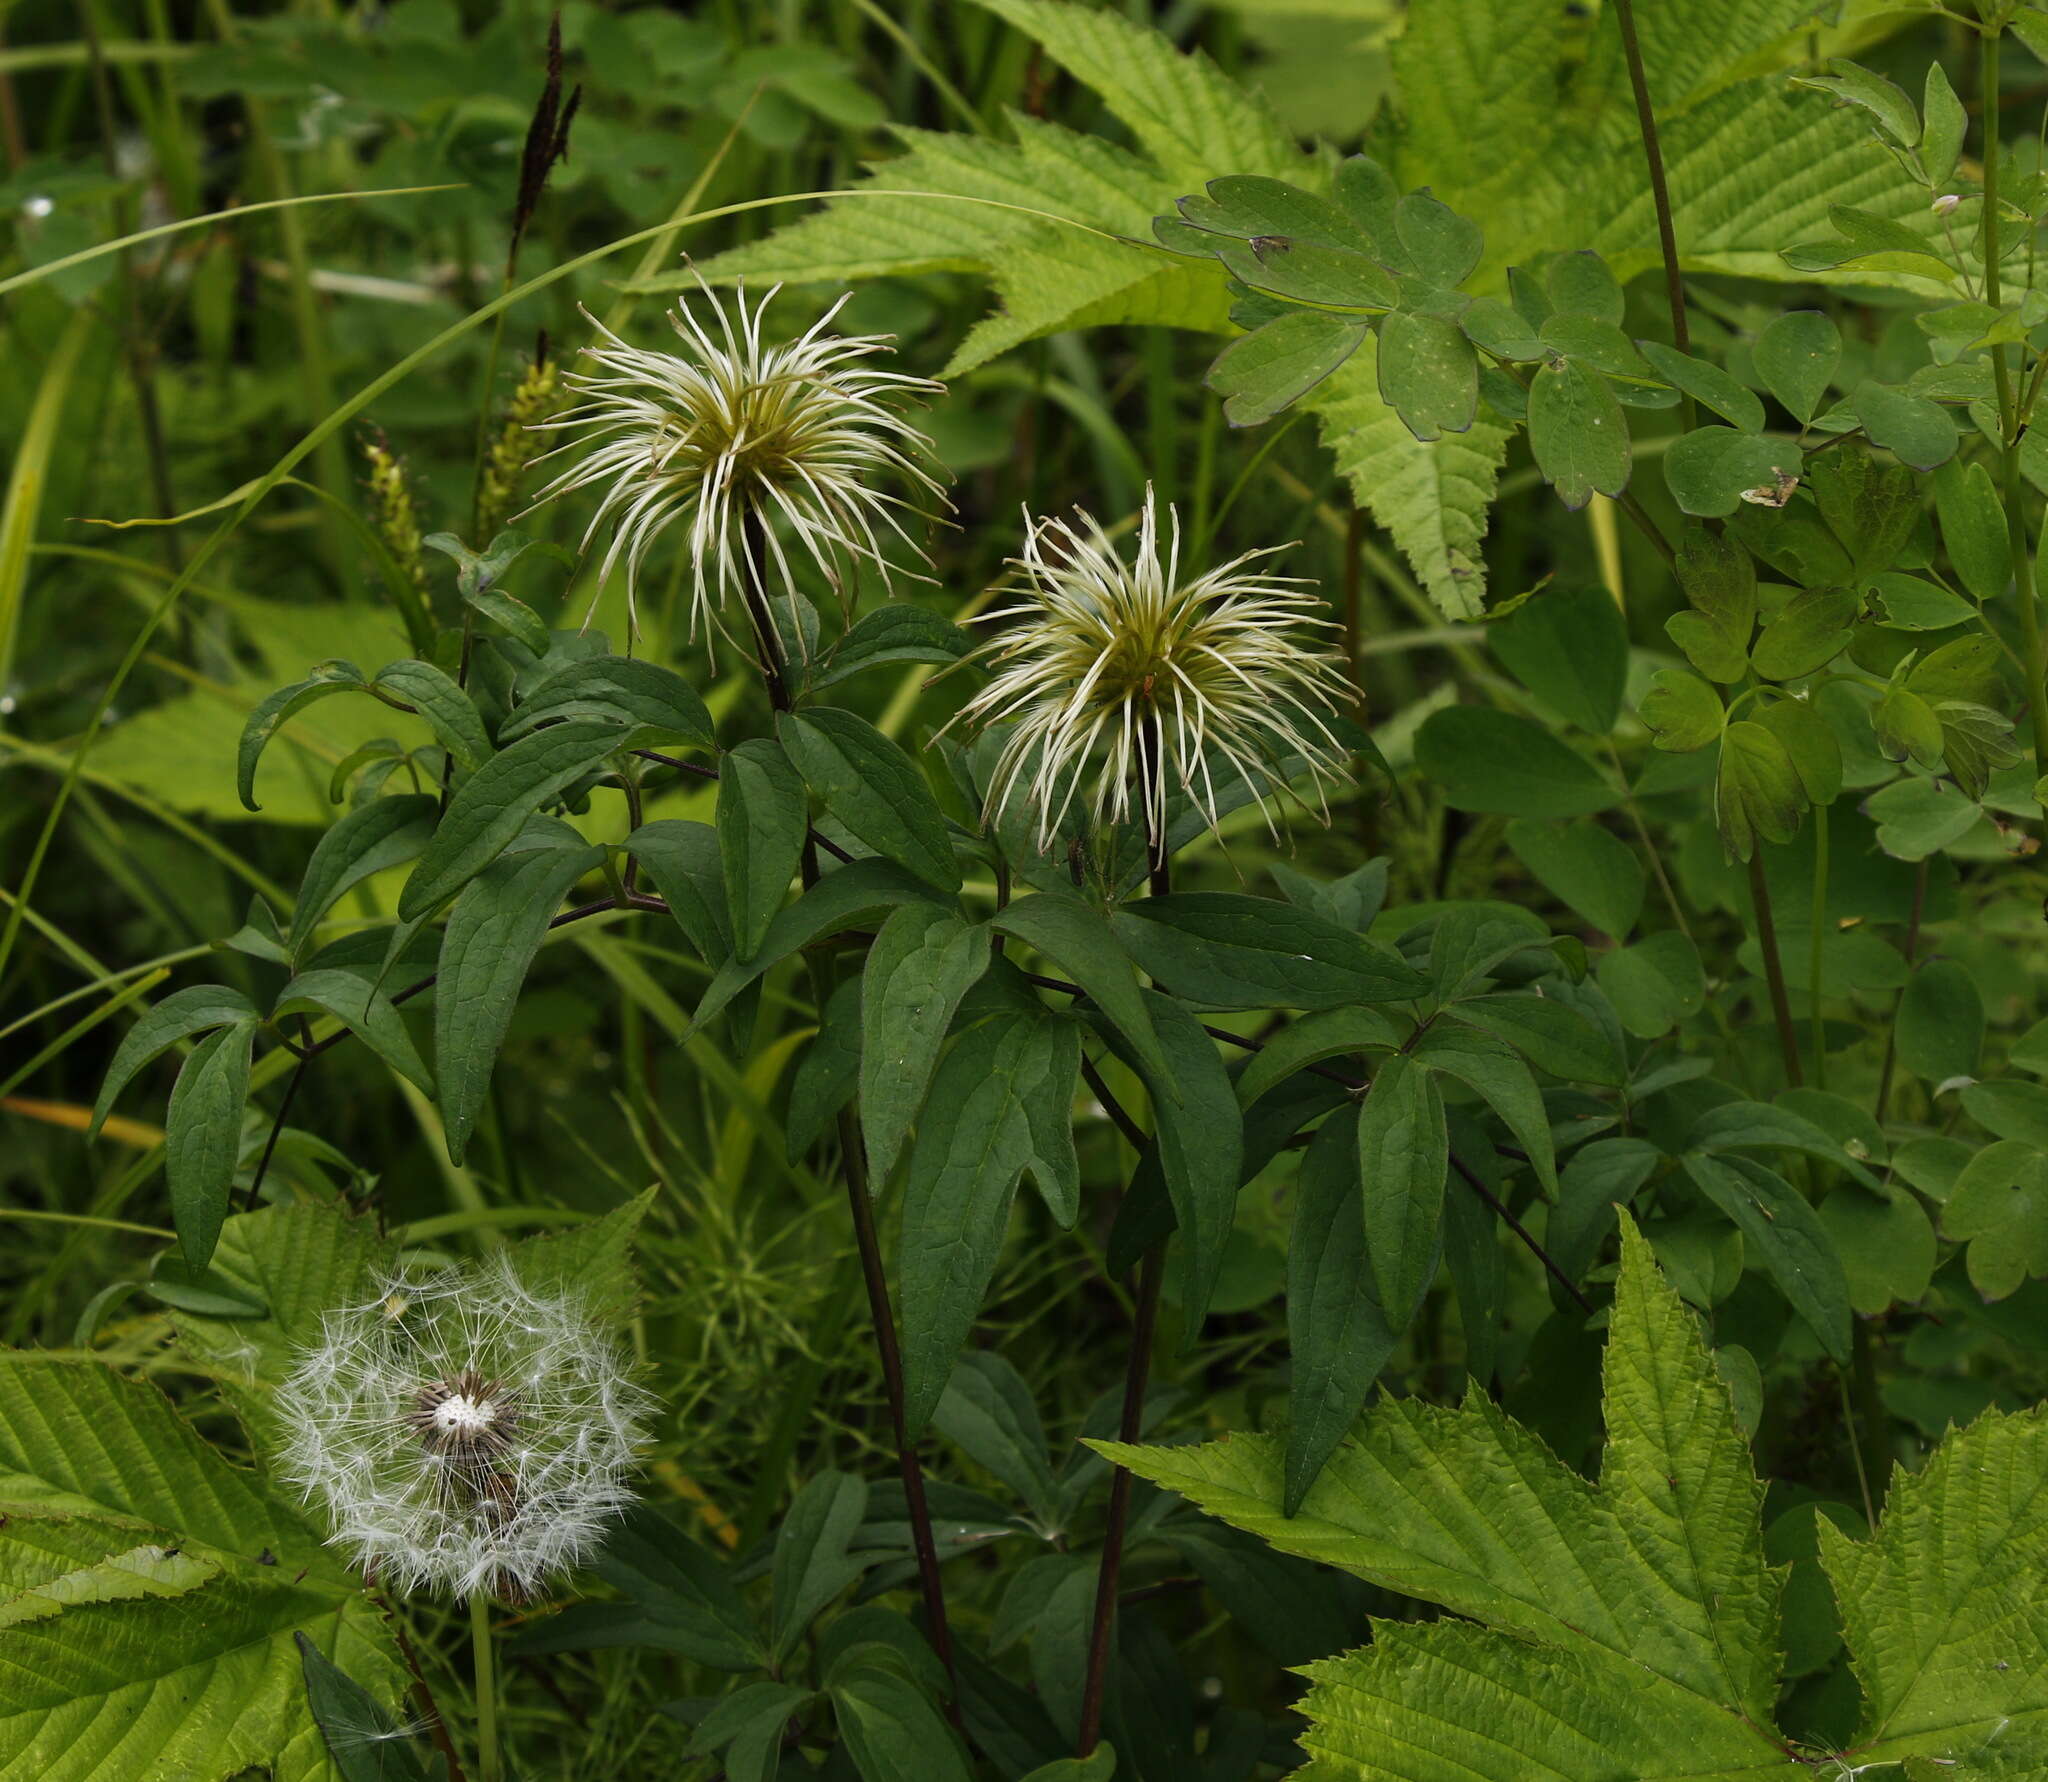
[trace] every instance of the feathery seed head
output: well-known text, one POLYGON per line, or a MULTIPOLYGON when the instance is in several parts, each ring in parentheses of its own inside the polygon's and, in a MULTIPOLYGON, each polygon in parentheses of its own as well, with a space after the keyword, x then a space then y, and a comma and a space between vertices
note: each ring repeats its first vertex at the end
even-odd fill
POLYGON ((619 1351, 572 1294, 530 1290, 502 1256, 474 1270, 450 1270, 424 1279, 386 1278, 368 1301, 326 1313, 320 1335, 281 1387, 277 1407, 287 1432, 280 1470, 328 1519, 332 1541, 396 1587, 525 1598, 590 1553, 610 1516, 626 1504, 645 1396, 630 1383, 619 1351))
POLYGON ((1128 562, 1094 518, 1077 508, 1074 521, 1029 518, 1023 555, 1012 560, 1027 585, 1024 599, 984 618, 1019 622, 978 652, 992 663, 993 677, 960 714, 975 725, 1014 724, 991 777, 988 810, 1001 811, 1022 784, 1039 815, 1036 845, 1045 850, 1078 796, 1096 825, 1126 821, 1135 802, 1150 836, 1164 835, 1168 796, 1178 788, 1214 830, 1223 813, 1211 761, 1241 775, 1274 828, 1267 794, 1288 794, 1288 779, 1306 770, 1318 787, 1343 775, 1345 753, 1325 721, 1348 689, 1313 633, 1332 627, 1303 581, 1266 575, 1250 567, 1276 551, 1257 550, 1184 582, 1178 513, 1168 503, 1164 541, 1154 494, 1148 486, 1134 555, 1128 562))
POLYGON ((828 331, 845 297, 799 339, 778 345, 763 341, 762 319, 778 285, 749 313, 741 291, 735 320, 705 285, 711 327, 680 302, 668 317, 684 348, 675 354, 632 347, 591 318, 607 344, 582 349, 596 371, 563 379, 584 402, 543 426, 572 435, 557 452, 587 442, 589 450, 543 490, 536 504, 587 486, 599 491, 599 506, 583 539, 585 549, 606 525, 613 531, 599 581, 624 561, 631 621, 637 633, 636 583, 649 547, 673 522, 687 520, 693 590, 691 624, 715 624, 729 594, 766 601, 769 558, 783 592, 797 591, 793 556, 812 560, 842 598, 852 566, 865 560, 890 577, 877 528, 886 527, 917 551, 897 514, 917 511, 917 497, 944 498, 922 458, 930 443, 901 414, 905 400, 943 388, 929 380, 873 368, 869 361, 893 347, 885 336, 844 337, 828 331), (909 487, 911 500, 878 487, 892 478, 909 487))

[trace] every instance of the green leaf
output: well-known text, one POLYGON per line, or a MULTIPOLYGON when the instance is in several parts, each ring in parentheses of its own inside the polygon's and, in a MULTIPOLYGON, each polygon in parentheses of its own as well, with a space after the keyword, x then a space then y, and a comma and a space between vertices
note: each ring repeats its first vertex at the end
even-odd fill
POLYGON ((725 1009, 740 992, 778 962, 823 937, 845 930, 856 922, 910 902, 945 908, 954 907, 935 888, 892 862, 878 858, 861 859, 825 873, 796 902, 773 917, 755 955, 746 961, 728 960, 719 966, 692 1016, 693 1024, 701 1027, 725 1009))
POLYGON ((1637 343, 1644 358, 1660 376, 1744 432, 1755 434, 1762 432, 1766 417, 1759 397, 1723 369, 1658 342, 1645 340, 1637 343))
POLYGON ((439 742, 461 769, 474 772, 493 752, 480 715, 471 696, 443 671, 424 661, 409 659, 393 663, 380 670, 370 685, 378 694, 410 704, 427 721, 439 742))
POLYGON ((248 1099, 255 1020, 246 1018, 207 1036, 188 1055, 172 1088, 166 1119, 165 1168, 174 1221, 186 1261, 196 1268, 204 1267, 212 1255, 227 1209, 228 1197, 240 1155, 244 1108, 248 1099))
POLYGON ((962 658, 973 649, 973 640, 962 628, 926 608, 896 600, 863 616, 846 632, 809 684, 819 691, 871 668, 902 663, 949 664, 962 658))
POLYGON ((1405 1329, 1434 1279, 1441 1246, 1440 1227, 1448 1154, 1442 1099, 1431 1071, 1405 1055, 1398 1053, 1381 1063, 1363 1104, 1357 1130, 1356 1154, 1362 1193, 1364 1236, 1381 1304, 1393 1329, 1405 1329))
POLYGON ((803 777, 775 741, 759 737, 742 742, 722 758, 715 823, 737 960, 750 963, 759 951, 798 871, 808 830, 808 808, 803 777))
POLYGON ((1539 593, 1488 629, 1488 647, 1519 681, 1563 719, 1593 735, 1609 732, 1621 707, 1628 666, 1627 628, 1613 598, 1604 588, 1588 587, 1539 593))
POLYGON ((863 1782, 972 1782, 972 1771, 958 1736, 923 1691, 897 1669, 875 1664, 855 1667, 838 1674, 830 1688, 841 1735, 863 1782))
POLYGON ((1382 267, 1362 252, 1274 233, 1257 235, 1241 246, 1232 242, 1218 248, 1218 259, 1246 287, 1295 303, 1351 314, 1381 313, 1393 309, 1400 301, 1399 285, 1382 267))
POLYGON ((1774 681, 1794 680, 1817 671, 1846 647, 1859 604, 1855 594, 1844 588, 1818 588, 1799 591, 1764 628, 1751 649, 1751 663, 1760 677, 1774 681))
POLYGON ((729 1672, 753 1672, 768 1663, 770 1656, 747 1605, 719 1560, 646 1505, 632 1504, 613 1523, 591 1568, 625 1598, 624 1602, 584 1603, 532 1620, 507 1643, 516 1656, 642 1645, 680 1653, 698 1663, 729 1672))
POLYGON ((254 707, 244 725, 237 749, 237 791, 243 807, 254 812, 261 808, 254 800, 255 775, 263 752, 279 728, 306 707, 335 693, 367 690, 367 683, 356 664, 339 659, 323 663, 307 678, 270 694, 254 707))
POLYGON ((1618 941, 1626 941, 1640 915, 1647 883, 1644 870, 1631 848, 1595 822, 1539 823, 1523 818, 1510 822, 1504 835, 1512 852, 1543 886, 1596 929, 1618 941))
POLYGON ((1803 783, 1781 739, 1766 725, 1748 720, 1731 723, 1722 736, 1715 790, 1715 809, 1720 836, 1730 857, 1749 860, 1759 839, 1781 845, 1796 835, 1800 816, 1808 804, 1803 783))
POLYGON ((604 851, 597 848, 542 849, 501 859, 474 878, 457 899, 441 939, 435 995, 435 1055, 440 1078, 440 1106, 450 1161, 461 1166, 477 1119, 485 1104, 494 1064, 506 1036, 524 980, 565 895, 578 880, 602 864, 604 851))
POLYGON ((1424 190, 1401 197, 1394 209, 1395 233, 1414 273, 1430 285, 1447 291, 1461 284, 1479 263, 1483 239, 1479 227, 1424 190))
POLYGON ((912 1431, 921 1431, 940 1401, 996 1268, 1017 1183, 1028 1168, 1040 1179, 1077 1180, 1078 1167, 1072 1160, 1070 1111, 1073 1081, 1073 1026, 1043 1011, 1005 1012, 965 1029, 939 1063, 911 1149, 904 1186, 898 1267, 906 1416, 912 1431), (1032 1112, 1048 1086, 1059 1086, 1067 1101, 1056 1133, 1032 1112), (1065 1155, 1046 1156, 1047 1144, 1064 1145, 1065 1155))
POLYGON ((296 975, 282 989, 268 1019, 278 1026, 285 1015, 317 1011, 334 1016, 386 1064, 429 1096, 435 1085, 389 995, 358 972, 332 967, 314 967, 296 975))
POLYGON ((1498 476, 1512 430, 1489 410, 1482 410, 1468 431, 1426 443, 1419 440, 1378 394, 1378 340, 1371 340, 1313 393, 1305 405, 1317 416, 1321 437, 1355 498, 1396 541, 1440 612, 1452 620, 1478 618, 1484 602, 1485 564, 1481 547, 1498 476))
POLYGON ((962 998, 987 969, 991 933, 985 924, 969 924, 955 913, 921 904, 906 904, 891 912, 870 948, 862 976, 860 1064, 861 1121, 872 1186, 879 1192, 888 1179, 905 1138, 923 1106, 941 1048, 962 998))
POLYGON ((1425 979, 1393 954, 1350 931, 1287 902, 1228 893, 1176 893, 1141 900, 1114 911, 1110 927, 1132 960, 1178 995, 1221 1007, 1318 1009, 1411 997, 1426 988, 1425 979))
POLYGON ((1977 826, 1984 819, 1981 806, 1947 782, 1911 776, 1879 790, 1866 800, 1864 809, 1877 823, 1876 840, 1886 853, 1903 860, 1921 860, 1945 848, 1977 826))
POLYGON ((1980 603, 1996 599, 2007 590, 2011 577, 2008 522, 1988 468, 1981 463, 1963 464, 1951 461, 1935 473, 1934 488, 1942 536, 1956 575, 1970 595, 1980 603))
POLYGON ((916 762, 902 749, 857 715, 828 706, 778 715, 776 731, 788 755, 827 811, 863 843, 950 893, 959 889, 962 877, 940 809, 916 762))
POLYGON ((1291 1365, 1283 1508, 1291 1516, 1354 1421, 1397 1340, 1382 1310, 1366 1244, 1355 1107, 1345 1107, 1322 1124, 1304 1157, 1297 1181, 1298 1198, 1289 1250, 1286 1303, 1291 1365))
POLYGON ((809 1479, 795 1497, 776 1536, 772 1565, 771 1661, 779 1661, 794 1649, 816 1616, 862 1573, 869 1562, 851 1555, 848 1548, 864 1517, 869 1489, 860 1478, 829 1469, 809 1479))
POLYGON ((1808 802, 1816 806, 1831 805, 1844 788, 1844 765, 1840 741, 1825 715, 1807 698, 1782 698, 1756 711, 1755 720, 1778 739, 1793 767, 1808 802))
POLYGON ((1246 1434, 1198 1448, 1101 1447, 1112 1458, 1265 1540, 1486 1624, 1375 1622, 1368 1648, 1312 1667, 1305 1746, 1331 1775, 1385 1776, 1397 1782, 1526 1782, 1527 1777, 1609 1774, 1654 1782, 1794 1774, 1770 1721, 1776 1693, 1776 1579, 1763 1563, 1760 1490, 1736 1427, 1730 1398, 1689 1312, 1657 1273, 1645 1243, 1628 1224, 1605 1373, 1609 1449, 1595 1487, 1476 1393, 1457 1411, 1386 1399, 1371 1411, 1290 1519, 1283 1514, 1281 1461, 1274 1438, 1246 1434))
POLYGON ((1230 344, 1217 358, 1206 377, 1208 387, 1224 398, 1224 415, 1231 426, 1257 426, 1283 410, 1330 377, 1357 349, 1368 334, 1365 325, 1315 311, 1291 310, 1264 323, 1252 333, 1230 344))
POLYGON ((1580 316, 1617 327, 1624 319, 1625 301, 1620 287, 1605 261, 1590 249, 1556 255, 1545 276, 1545 293, 1553 309, 1562 314, 1580 316))
POLYGON ((1462 433, 1472 425, 1478 401, 1478 364, 1472 345, 1454 324, 1440 317, 1404 309, 1385 316, 1380 325, 1377 364, 1380 396, 1418 441, 1431 442, 1448 433, 1462 433))
POLYGON ((398 1702, 406 1679, 383 1616, 313 1529, 253 1474, 230 1465, 176 1415, 159 1389, 100 1365, 54 1362, 10 1352, 0 1357, 0 1558, 9 1581, 5 1637, 15 1659, 0 1677, 0 1772, 46 1782, 90 1776, 108 1782, 147 1782, 164 1776, 222 1777, 256 1767, 286 1782, 313 1782, 330 1774, 294 1639, 303 1632, 386 1713, 398 1702))
POLYGON ((1585 814, 1612 805, 1619 795, 1594 765, 1533 721, 1489 707, 1446 706, 1430 714, 1416 735, 1416 761, 1425 773, 1443 787, 1447 802, 1459 809, 1543 818, 1562 818, 1585 814))
POLYGON ((1866 380, 1854 389, 1844 406, 1860 420, 1870 441, 1893 452, 1905 464, 1922 471, 1933 469, 1954 457, 1958 443, 1957 425, 1948 411, 1928 398, 1866 380))
POLYGON ((1909 1753, 1938 1761, 1933 1774, 1964 1774, 2019 1738, 2015 1778, 2042 1755, 2039 1734, 2030 1730, 2041 1714, 2043 1636, 2034 1601, 2048 1534, 2039 1510, 2048 1485, 2048 1426, 2037 1411, 2014 1416, 1992 1411, 1942 1443, 1918 1473, 1899 1470, 1891 1480, 1882 1522, 1867 1543, 1852 1542, 1828 1521, 1820 1526, 1820 1558, 1839 1605, 1863 1698, 1863 1720, 1856 1736, 1861 1761, 1895 1761, 1909 1753))
POLYGON ((1021 1782, 1113 1782, 1117 1766, 1117 1758, 1114 1746, 1102 1742, 1088 1758, 1062 1758, 1035 1768, 1021 1778, 1021 1782))
POLYGON ((1811 422, 1834 375, 1842 352, 1839 330, 1831 317, 1817 310, 1795 310, 1777 315, 1760 331, 1752 349, 1752 363, 1766 387, 1803 427, 1811 422))
POLYGON ((1918 479, 1906 467, 1886 460, 1853 442, 1809 461, 1806 476, 1822 518, 1850 553, 1857 579, 1887 570, 1904 549, 1921 515, 1922 490, 1918 479))
POLYGON ((1933 958, 1918 966, 1900 998, 1894 1028, 1898 1062, 1913 1074, 1938 1085, 1955 1078, 1975 1075, 1987 1022, 1982 999, 1968 970, 1952 960, 1933 958))
POLYGON ((968 1350, 953 1370, 932 1419, 940 1431, 975 1463, 1010 1487, 1047 1529, 1057 1529, 1063 1516, 1062 1495, 1048 1459, 1046 1438, 1028 1384, 1013 1365, 993 1350, 968 1350))
POLYGON ((1609 998, 1624 1028, 1642 1038, 1658 1038, 1703 1009, 1705 1000, 1704 977, 1697 949, 1685 934, 1670 929, 1602 956, 1596 969, 1598 983, 1609 998))
POLYGON ((1966 1084, 1962 1091, 1962 1105, 1971 1118, 2000 1138, 2022 1141, 2048 1151, 2048 1086, 2011 1078, 1966 1084))
POLYGON ((1682 1160, 1686 1173, 1705 1196, 1734 1222, 1754 1249, 1789 1302, 1835 1360, 1846 1365, 1850 1356, 1851 1311, 1846 1277, 1827 1232, 1810 1203, 1774 1172, 1744 1157, 1688 1152, 1682 1160))
POLYGON ((613 724, 574 719, 525 737, 492 757, 459 788, 399 897, 399 915, 408 922, 424 918, 453 896, 517 837, 529 817, 573 782, 597 770, 611 754, 629 746, 629 734, 613 724))
POLYGON ((1680 669, 1659 669, 1639 704, 1639 716, 1652 734, 1653 746, 1669 752, 1690 752, 1707 747, 1722 736, 1726 711, 1717 692, 1699 677, 1680 669))
POLYGON ((642 864, 689 942, 705 962, 721 966, 733 957, 733 938, 717 832, 706 824, 664 818, 641 826, 626 838, 623 848, 642 864))
POLYGON ((1795 77, 1795 84, 1832 94, 1840 105, 1860 107, 1870 115, 1879 129, 1901 148, 1912 148, 1921 141, 1921 122, 1909 95, 1894 82, 1845 58, 1830 58, 1828 74, 1795 77))
POLYGON ((1924 1297, 1930 1283, 1938 1248, 1932 1223, 1916 1198, 1902 1188, 1875 1195, 1852 1182, 1836 1186, 1819 1205, 1819 1217, 1843 1265, 1855 1313, 1877 1317, 1897 1303, 1915 1303, 1924 1297))
POLYGON ((571 660, 529 690, 500 735, 508 742, 542 723, 571 719, 608 721, 625 728, 645 728, 650 742, 679 742, 705 748, 714 746, 714 728, 710 713, 693 688, 675 671, 645 659, 607 654, 571 660))
POLYGON ((1530 445, 1539 469, 1569 509, 1583 508, 1592 494, 1619 495, 1628 485, 1631 467, 1631 446, 1626 420, 1606 379, 1577 360, 1553 356, 1537 370, 1530 387, 1528 421, 1530 445))
POLYGON ((1238 1104, 1245 1109, 1299 1071, 1330 1057, 1351 1055, 1370 1050, 1397 1050, 1402 1036, 1393 1022, 1376 1010, 1363 1007, 1343 1007, 1314 1012, 1291 1021, 1263 1043, 1235 1080, 1238 1104))
POLYGON ((1039 895, 1013 902, 990 917, 991 928, 1013 935, 1058 964, 1082 988, 1122 1034, 1147 1072, 1166 1077, 1166 1061, 1130 961, 1106 917, 1095 908, 1049 895, 1039 895))
POLYGON ((1667 620, 1665 630, 1703 676, 1726 685, 1742 680, 1748 671, 1749 650, 1757 613, 1756 579, 1753 561, 1737 541, 1695 525, 1687 527, 1678 547, 1676 568, 1691 609, 1667 620))
POLYGON ((1222 1269, 1243 1174, 1243 1121, 1232 1086, 1211 1037, 1191 1013, 1170 997, 1146 990, 1144 996, 1165 1057, 1165 1070, 1143 1072, 1155 1120, 1155 1152, 1181 1240, 1175 1251, 1169 1285, 1180 1305, 1189 1344, 1195 1342, 1222 1269))
POLYGON ((347 814, 321 837, 305 870, 285 944, 292 955, 299 953, 326 912, 352 887, 373 875, 416 858, 431 838, 439 815, 438 800, 427 794, 375 798, 347 814))
POLYGON ((329 1660, 302 1630, 292 1635, 299 1652, 308 1707, 318 1725, 329 1756, 343 1782, 430 1782, 428 1772, 412 1745, 408 1733, 382 1703, 329 1660))
MULTIPOLYGON (((546 656, 552 642, 545 622, 524 603, 503 592, 496 584, 517 560, 541 542, 512 529, 497 533, 482 553, 472 552, 456 534, 444 532, 427 535, 419 542, 452 558, 457 564, 459 593, 466 604, 493 622, 536 656, 546 656)), ((540 546, 551 554, 554 547, 540 546)))
POLYGON ((1868 589, 1872 616, 1877 622, 1895 629, 1927 631, 1947 630, 1976 618, 1976 609, 1970 601, 1920 577, 1898 573, 1883 573, 1872 578, 1868 589))
POLYGON ((813 1692, 789 1683, 763 1681, 746 1684, 722 1697, 695 1728, 688 1747, 689 1756, 711 1756, 723 1753, 723 1771, 730 1782, 774 1782, 790 1722, 813 1700, 813 1692))
POLYGON ((2030 1276, 2048 1273, 2048 1158, 2032 1143, 2003 1137, 1977 1152, 1959 1173, 1941 1209, 1941 1229, 1948 1238, 1967 1244, 1966 1265, 1971 1284, 1987 1301, 2008 1297, 2030 1276))
POLYGON ((1804 457, 1798 445, 1726 427, 1709 425, 1679 436, 1664 455, 1666 484, 1683 513, 1707 517, 1724 517, 1735 513, 1744 496, 1754 490, 1772 490, 1782 479, 1798 477, 1804 457))
POLYGON ((1408 1056, 1428 1069, 1450 1076, 1473 1090, 1501 1119, 1530 1162, 1546 1195, 1554 1199, 1558 1190, 1551 1130, 1541 1095, 1527 1065, 1509 1045, 1489 1034, 1446 1021, 1429 1025, 1411 1049, 1408 1056))
POLYGON ((100 1089, 86 1133, 88 1139, 96 1136, 121 1092, 145 1066, 172 1047, 196 1034, 258 1020, 258 1011, 242 991, 226 986, 202 985, 176 991, 152 1006, 123 1038, 100 1089))
POLYGON ((1606 1034, 1577 1010, 1538 993, 1514 992, 1462 998, 1455 1006, 1455 1017, 1511 1044, 1537 1067, 1567 1081, 1613 1085, 1623 1082, 1623 1066, 1606 1034))

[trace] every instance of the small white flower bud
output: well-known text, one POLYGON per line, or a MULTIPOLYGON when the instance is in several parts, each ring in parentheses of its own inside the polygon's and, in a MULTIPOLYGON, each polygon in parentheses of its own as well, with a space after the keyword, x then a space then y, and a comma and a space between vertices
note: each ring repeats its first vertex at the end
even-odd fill
POLYGON ((1946 217, 1954 212, 1961 204, 1961 197, 1956 194, 1941 194, 1934 199, 1931 206, 1932 211, 1938 216, 1946 217))

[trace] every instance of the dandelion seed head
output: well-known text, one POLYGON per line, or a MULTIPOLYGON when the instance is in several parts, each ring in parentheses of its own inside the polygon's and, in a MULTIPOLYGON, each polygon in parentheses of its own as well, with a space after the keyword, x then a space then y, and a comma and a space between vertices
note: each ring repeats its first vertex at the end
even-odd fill
POLYGON ((940 485, 927 467, 930 442, 903 415, 906 404, 943 387, 929 380, 881 369, 872 362, 894 346, 886 336, 840 336, 829 331, 845 297, 796 341, 769 343, 762 321, 779 285, 749 311, 743 289, 730 310, 704 285, 708 323, 683 301, 668 313, 682 350, 669 352, 633 347, 591 318, 604 343, 582 349, 589 369, 563 378, 581 404, 540 426, 567 436, 548 456, 584 447, 583 455, 545 486, 535 505, 588 487, 600 497, 582 546, 611 531, 598 581, 624 564, 630 623, 637 636, 637 585, 649 548, 675 523, 686 526, 691 574, 691 631, 718 626, 730 596, 766 601, 771 580, 794 595, 798 561, 813 562, 842 601, 858 563, 872 564, 887 583, 894 571, 881 542, 891 532, 922 559, 902 520, 927 499, 944 504, 940 485))
POLYGON ((646 1398, 630 1381, 622 1354, 573 1293, 530 1289, 502 1256, 474 1269, 380 1281, 369 1300, 326 1313, 319 1339, 303 1351, 276 1404, 286 1434, 280 1473, 325 1515, 332 1543, 399 1589, 526 1598, 589 1555, 612 1515, 627 1503, 646 1398))
POLYGON ((1176 790, 1189 799, 1213 831, 1222 817, 1215 770, 1240 774, 1278 835, 1268 797, 1293 795, 1288 781, 1306 772, 1320 797, 1326 782, 1342 778, 1346 756, 1327 719, 1349 691, 1317 634, 1334 628, 1306 583, 1254 568, 1276 550, 1256 551, 1184 580, 1179 516, 1170 503, 1163 518, 1148 486, 1134 550, 1128 560, 1093 517, 1029 519, 1022 556, 1012 560, 1026 587, 1022 600, 984 617, 1016 622, 980 651, 993 676, 960 714, 972 724, 1013 726, 991 775, 987 808, 996 815, 1021 791, 1037 814, 1036 845, 1044 852, 1077 800, 1096 825, 1126 821, 1135 807, 1152 836, 1165 834, 1167 798, 1176 790))

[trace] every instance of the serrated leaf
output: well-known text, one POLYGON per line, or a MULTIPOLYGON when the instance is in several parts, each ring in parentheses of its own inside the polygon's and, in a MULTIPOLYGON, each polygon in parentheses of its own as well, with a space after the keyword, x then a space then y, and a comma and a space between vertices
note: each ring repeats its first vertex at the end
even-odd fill
POLYGON ((295 1634, 307 1633, 387 1711, 398 1701, 405 1677, 382 1615, 296 1512, 201 1441, 157 1389, 97 1364, 53 1363, 13 1353, 0 1356, 0 1540, 13 1592, 1 1613, 16 1661, 0 1677, 0 1770, 45 1782, 137 1782, 172 1774, 220 1777, 257 1765, 284 1782, 317 1782, 332 1772, 304 1687, 295 1634), (64 1529, 62 1557, 45 1541, 64 1529))

